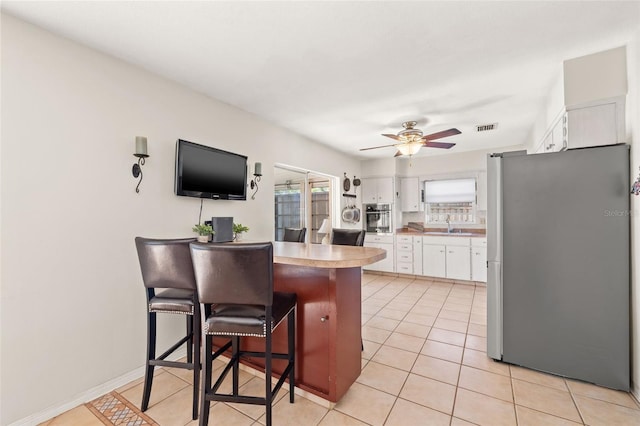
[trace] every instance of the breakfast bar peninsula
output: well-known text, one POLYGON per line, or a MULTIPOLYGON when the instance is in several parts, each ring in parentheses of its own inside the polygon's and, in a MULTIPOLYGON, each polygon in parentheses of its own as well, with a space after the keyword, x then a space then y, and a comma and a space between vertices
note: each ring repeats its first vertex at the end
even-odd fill
MULTIPOLYGON (((386 251, 375 248, 283 242, 274 242, 274 291, 295 292, 297 296, 296 357, 295 374, 297 387, 334 403, 340 399, 359 376, 361 369, 361 287, 362 266, 374 263, 386 257, 386 251)), ((287 341, 287 324, 282 322, 273 335, 273 351, 286 351, 287 341)), ((264 347, 264 339, 247 337, 242 340, 243 349, 258 350, 264 347)), ((280 374, 286 365, 286 361, 274 360, 273 373, 280 374)), ((261 359, 252 358, 247 364, 260 368, 264 365, 261 359)))

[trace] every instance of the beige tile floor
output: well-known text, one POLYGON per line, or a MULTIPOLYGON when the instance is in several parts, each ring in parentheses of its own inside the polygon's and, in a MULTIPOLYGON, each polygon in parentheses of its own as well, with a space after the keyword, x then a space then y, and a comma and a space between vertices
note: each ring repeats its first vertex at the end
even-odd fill
MULTIPOLYGON (((298 395, 294 405, 289 404, 284 388, 274 406, 273 419, 275 425, 461 425, 636 425, 640 425, 640 406, 629 394, 493 361, 486 356, 486 286, 410 279, 411 278, 364 274, 362 287, 364 347, 361 376, 334 409, 328 409, 298 395)), ((160 368, 154 382, 150 406, 146 414, 162 426, 197 425, 190 417, 191 393, 189 371, 160 368)), ((264 408, 255 406, 217 403, 211 407, 211 425, 264 425, 264 408)), ((85 406, 80 406, 44 423, 48 426, 61 425, 102 425, 85 406)), ((262 389, 263 379, 241 371, 241 392, 254 395, 262 389)), ((141 399, 142 382, 141 378, 116 391, 138 407, 141 399)))

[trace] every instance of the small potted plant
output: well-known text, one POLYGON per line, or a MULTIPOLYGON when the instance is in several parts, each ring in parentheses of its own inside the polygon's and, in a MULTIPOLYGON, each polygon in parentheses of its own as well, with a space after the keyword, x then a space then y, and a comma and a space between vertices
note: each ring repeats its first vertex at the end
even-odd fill
POLYGON ((204 243, 208 242, 211 235, 215 234, 215 232, 212 227, 211 225, 205 224, 196 224, 192 229, 194 233, 195 231, 198 235, 197 240, 204 243))
POLYGON ((234 239, 239 242, 242 238, 242 233, 249 231, 249 228, 241 224, 239 224, 233 223, 233 227, 234 239))

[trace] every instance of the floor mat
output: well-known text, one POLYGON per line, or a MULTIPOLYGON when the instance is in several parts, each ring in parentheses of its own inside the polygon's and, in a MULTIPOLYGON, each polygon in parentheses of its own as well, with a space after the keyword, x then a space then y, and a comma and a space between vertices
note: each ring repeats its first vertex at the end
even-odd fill
POLYGON ((116 392, 111 392, 84 405, 106 425, 146 426, 144 425, 158 426, 158 424, 123 397, 116 392))

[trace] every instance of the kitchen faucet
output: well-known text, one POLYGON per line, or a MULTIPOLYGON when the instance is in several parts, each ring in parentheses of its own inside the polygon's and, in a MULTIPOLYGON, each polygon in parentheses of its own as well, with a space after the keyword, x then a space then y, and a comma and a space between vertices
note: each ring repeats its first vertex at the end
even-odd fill
POLYGON ((450 216, 448 213, 446 218, 447 228, 447 233, 451 233, 452 232, 450 216))

